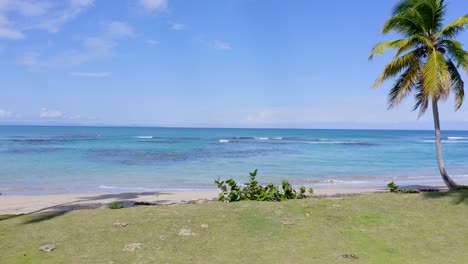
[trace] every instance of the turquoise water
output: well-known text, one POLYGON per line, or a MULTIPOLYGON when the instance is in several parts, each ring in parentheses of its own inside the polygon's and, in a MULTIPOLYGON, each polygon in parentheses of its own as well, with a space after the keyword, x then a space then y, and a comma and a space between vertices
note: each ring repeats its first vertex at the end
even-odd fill
MULTIPOLYGON (((443 184, 438 174, 433 131, 337 130, 265 129, 206 129, 182 128, 69 127, 0 126, 0 192, 7 194, 40 194, 90 192, 121 192, 134 191, 214 189, 213 179, 233 177, 245 182, 249 171, 259 168, 259 180, 266 183, 271 181, 278 184, 285 178, 289 179, 293 184, 311 186, 315 188, 366 188, 383 187, 391 180, 403 185, 420 184, 443 184)), ((449 172, 460 183, 468 183, 468 131, 443 131, 443 144, 446 164, 449 172)))

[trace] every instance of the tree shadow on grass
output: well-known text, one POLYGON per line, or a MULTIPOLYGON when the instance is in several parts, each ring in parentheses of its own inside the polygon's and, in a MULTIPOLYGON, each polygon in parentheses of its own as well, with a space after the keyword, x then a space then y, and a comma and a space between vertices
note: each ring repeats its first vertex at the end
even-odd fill
POLYGON ((0 215, 0 221, 2 221, 14 218, 25 215, 23 214, 8 214, 4 215, 0 215))
POLYGON ((157 195, 171 194, 172 193, 152 192, 141 192, 139 193, 120 193, 100 194, 95 196, 85 197, 81 197, 79 201, 94 201, 110 199, 121 200, 129 200, 139 198, 140 196, 157 195))
POLYGON ((142 196, 152 195, 171 194, 169 193, 140 192, 142 193, 125 193, 105 194, 101 194, 94 196, 81 197, 76 200, 69 202, 51 206, 34 211, 26 214, 12 215, 0 215, 0 221, 11 219, 17 217, 22 217, 26 219, 21 224, 32 224, 52 219, 65 214, 69 211, 87 209, 93 209, 107 207, 108 202, 103 202, 103 200, 110 200, 117 201, 125 207, 144 206, 167 205, 172 204, 170 200, 158 200, 150 203, 137 201, 136 199, 142 196))
POLYGON ((42 221, 51 219, 64 214, 68 212, 66 211, 58 211, 54 212, 45 212, 33 214, 32 213, 28 214, 16 214, 0 215, 0 222, 3 221, 19 217, 27 218, 20 224, 30 224, 40 222, 42 221))
POLYGON ((458 191, 437 192, 430 192, 424 193, 424 197, 426 198, 430 198, 437 199, 448 197, 451 199, 452 204, 456 205, 463 204, 468 205, 468 190, 460 190, 458 191))
POLYGON ((39 214, 28 215, 24 216, 26 217, 26 220, 21 224, 29 224, 41 222, 43 221, 52 219, 59 216, 63 215, 68 212, 66 211, 61 211, 57 212, 47 212, 39 214))

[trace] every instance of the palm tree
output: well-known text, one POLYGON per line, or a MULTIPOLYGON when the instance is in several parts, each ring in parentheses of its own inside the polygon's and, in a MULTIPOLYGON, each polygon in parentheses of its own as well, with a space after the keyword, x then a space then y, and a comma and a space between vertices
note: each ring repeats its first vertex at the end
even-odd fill
POLYGON ((464 83, 459 72, 459 68, 468 73, 468 52, 464 50, 462 44, 455 39, 456 35, 465 29, 468 24, 468 14, 456 19, 444 27, 443 21, 446 10, 446 5, 443 0, 401 0, 394 8, 392 15, 384 24, 382 30, 382 34, 397 33, 403 37, 400 39, 381 42, 374 47, 369 57, 370 61, 377 54, 382 55, 389 49, 394 49, 396 52, 393 60, 385 66, 383 73, 379 76, 373 85, 374 88, 382 84, 385 80, 395 78, 397 79, 389 91, 388 104, 389 109, 394 107, 413 91, 415 98, 415 105, 413 110, 419 109, 419 117, 425 113, 431 102, 432 108, 436 142, 437 158, 440 173, 445 183, 450 190, 460 189, 459 185, 450 178, 445 168, 442 153, 441 134, 438 107, 438 100, 446 101, 451 91, 455 99, 455 111, 460 108, 464 99, 464 83))

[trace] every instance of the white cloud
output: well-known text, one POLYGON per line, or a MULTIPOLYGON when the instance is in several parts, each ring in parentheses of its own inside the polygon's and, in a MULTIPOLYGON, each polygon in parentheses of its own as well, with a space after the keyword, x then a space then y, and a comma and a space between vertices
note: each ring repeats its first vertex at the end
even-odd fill
POLYGON ((0 38, 7 39, 18 40, 23 39, 25 38, 24 34, 20 31, 11 28, 1 27, 0 28, 0 38))
POLYGON ((218 40, 208 40, 202 37, 199 37, 197 40, 199 43, 208 48, 213 48, 219 50, 225 51, 229 51, 233 49, 232 44, 229 42, 218 40))
POLYGON ((6 25, 10 22, 8 20, 4 15, 0 14, 0 25, 6 25))
POLYGON ((26 66, 32 70, 45 70, 53 68, 65 68, 83 64, 112 56, 112 51, 115 45, 114 42, 103 38, 95 37, 87 37, 82 42, 82 47, 79 49, 70 50, 47 57, 42 57, 40 53, 33 51, 25 52, 17 61, 17 63, 26 66))
POLYGON ((147 41, 146 39, 146 44, 151 45, 159 45, 160 43, 160 41, 152 39, 148 39, 147 41))
POLYGON ((65 113, 61 111, 57 110, 50 110, 44 107, 40 109, 39 116, 41 118, 60 118, 64 117, 65 113))
POLYGON ((71 76, 82 77, 99 78, 109 77, 112 74, 108 72, 71 72, 70 74, 71 76))
POLYGON ((39 62, 40 54, 40 53, 32 51, 28 51, 30 52, 25 52, 17 61, 18 64, 24 65, 30 67, 34 67, 41 63, 39 62))
POLYGON ((94 0, 71 0, 69 5, 64 8, 59 8, 49 12, 46 16, 42 17, 39 22, 32 26, 31 28, 36 28, 45 30, 51 33, 58 33, 63 25, 76 17, 87 8, 93 5, 94 0))
POLYGON ((95 0, 71 0, 71 5, 75 7, 87 7, 93 5, 94 1, 95 0))
POLYGON ((14 115, 13 113, 5 110, 1 110, 0 108, 0 119, 7 119, 13 117, 14 115))
POLYGON ((82 119, 83 117, 79 115, 73 115, 75 116, 70 116, 69 119, 73 120, 78 119, 82 119))
POLYGON ((134 35, 133 30, 127 23, 119 21, 112 21, 108 26, 107 30, 109 35, 113 36, 114 37, 126 37, 134 35))
POLYGON ((64 112, 60 110, 52 110, 45 107, 42 107, 39 112, 39 117, 43 119, 50 119, 71 120, 75 120, 88 121, 97 120, 97 118, 93 116, 86 116, 74 114, 67 114, 64 112))
POLYGON ((231 44, 227 42, 221 41, 216 40, 215 42, 214 40, 213 46, 215 49, 222 50, 232 50, 232 48, 231 44))
POLYGON ((150 12, 158 11, 162 11, 167 9, 168 5, 168 0, 140 0, 139 3, 141 7, 150 12))
POLYGON ((50 9, 52 5, 52 1, 42 1, 20 0, 0 0, 0 12, 4 13, 9 12, 15 13, 25 17, 34 17, 44 15, 50 9))
POLYGON ((186 25, 182 23, 174 23, 171 25, 171 29, 174 30, 182 30, 186 29, 186 25))
POLYGON ((0 0, 0 38, 7 39, 17 40, 25 38, 25 31, 33 29, 38 29, 45 30, 50 33, 55 33, 59 32, 62 26, 76 17, 87 8, 93 5, 94 0, 74 0, 60 1, 44 0, 40 1, 30 0, 0 0))
POLYGON ((97 37, 88 37, 84 39, 82 44, 83 44, 84 47, 89 49, 96 50, 106 51, 112 48, 113 48, 114 44, 113 42, 103 38, 97 37))
POLYGON ((22 39, 25 37, 23 33, 22 32, 11 27, 10 22, 7 18, 7 17, 0 13, 0 38, 6 39, 10 39, 15 40, 22 39))
POLYGON ((112 56, 112 51, 115 45, 113 41, 97 37, 88 37, 83 40, 82 44, 82 48, 78 50, 72 50, 57 54, 45 60, 43 65, 47 68, 70 67, 87 63, 91 61, 99 60, 105 58, 112 56))

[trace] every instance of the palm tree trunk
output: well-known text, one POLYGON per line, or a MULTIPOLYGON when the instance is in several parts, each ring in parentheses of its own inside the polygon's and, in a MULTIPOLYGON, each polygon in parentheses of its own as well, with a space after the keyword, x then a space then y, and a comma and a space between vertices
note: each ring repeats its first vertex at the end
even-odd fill
POLYGON ((439 115, 437 100, 438 99, 433 99, 432 102, 433 117, 435 130, 435 137, 436 145, 437 159, 438 165, 442 178, 449 190, 455 190, 460 188, 460 186, 450 178, 445 168, 442 152, 441 135, 439 115))

